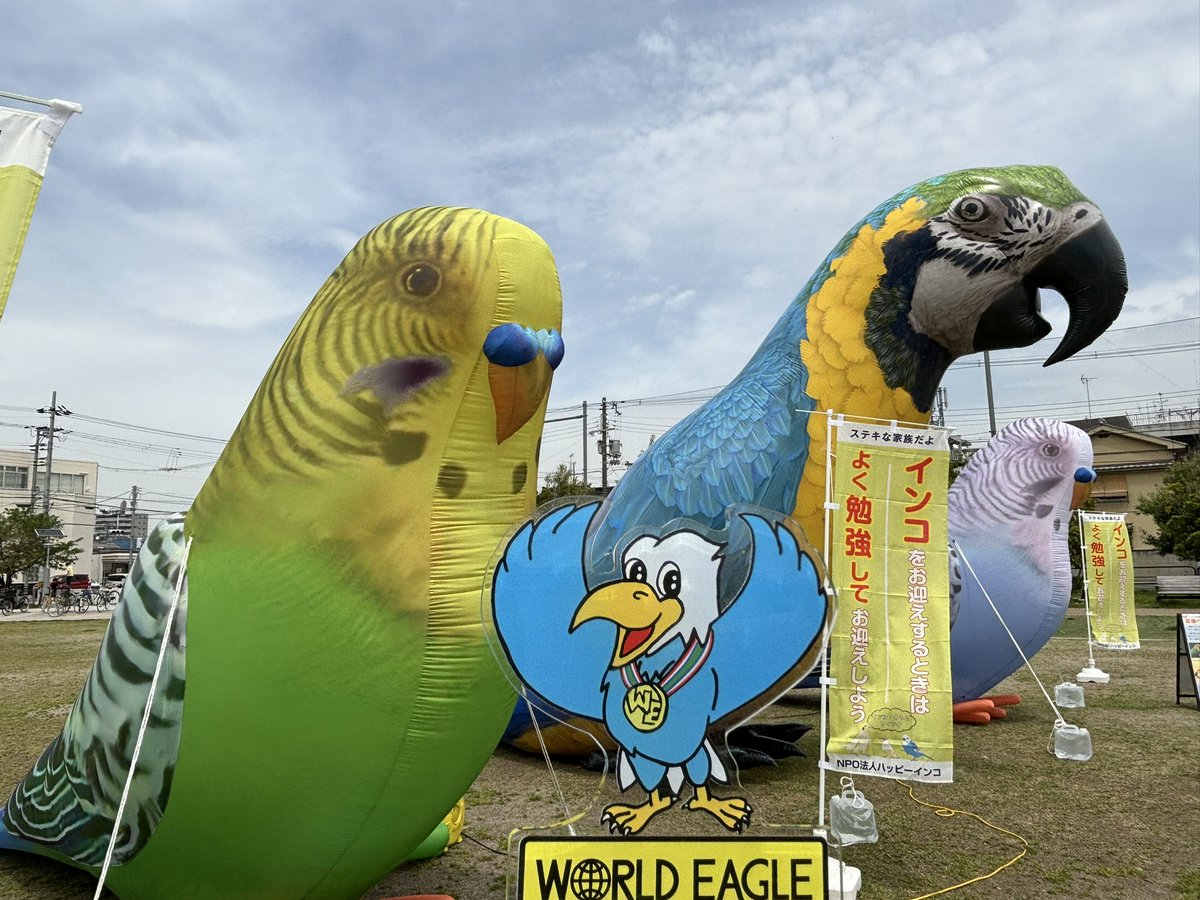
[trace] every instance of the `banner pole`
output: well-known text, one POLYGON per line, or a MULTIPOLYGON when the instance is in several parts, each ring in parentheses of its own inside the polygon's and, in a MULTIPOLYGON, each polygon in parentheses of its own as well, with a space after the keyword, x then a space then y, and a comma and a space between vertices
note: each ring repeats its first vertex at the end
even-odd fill
MULTIPOLYGON (((821 760, 819 766, 819 794, 818 827, 824 829, 825 823, 826 781, 828 714, 829 663, 831 626, 827 621, 823 640, 824 648, 821 655, 820 696, 820 739, 821 760)), ((826 412, 826 443, 825 494, 823 524, 823 558, 825 569, 825 588, 827 596, 834 597, 830 579, 831 557, 832 512, 836 505, 832 499, 833 466, 832 439, 834 428, 834 413, 829 408, 826 412)), ((834 616, 837 614, 835 597, 834 602, 834 616)), ((839 422, 844 418, 839 414, 839 422)))
POLYGON ((80 104, 69 101, 59 101, 36 98, 9 92, 0 91, 0 98, 10 99, 37 105, 49 107, 53 107, 56 102, 71 108, 74 113, 79 114, 84 110, 80 104))
POLYGON ((1081 560, 1081 590, 1085 604, 1085 626, 1087 631, 1088 647, 1088 664, 1076 676, 1076 682, 1108 683, 1110 679, 1109 675, 1096 667, 1094 655, 1092 617, 1090 605, 1090 594, 1088 573, 1086 541, 1083 520, 1083 512, 1081 508, 1077 511, 1080 540, 1081 560))

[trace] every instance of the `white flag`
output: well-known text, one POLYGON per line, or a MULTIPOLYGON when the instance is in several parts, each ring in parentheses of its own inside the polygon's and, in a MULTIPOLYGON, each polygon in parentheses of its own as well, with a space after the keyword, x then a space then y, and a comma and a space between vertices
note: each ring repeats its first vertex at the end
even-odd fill
POLYGON ((0 106, 0 316, 4 310, 47 165, 51 148, 69 117, 81 108, 76 104, 52 99, 48 113, 38 113, 0 106))

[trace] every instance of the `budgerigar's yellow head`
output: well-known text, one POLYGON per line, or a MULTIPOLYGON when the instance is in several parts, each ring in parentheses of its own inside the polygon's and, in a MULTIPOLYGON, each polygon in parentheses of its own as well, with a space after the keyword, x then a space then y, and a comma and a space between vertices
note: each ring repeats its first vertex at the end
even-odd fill
POLYGON ((543 239, 514 221, 478 210, 428 207, 397 215, 364 236, 324 284, 287 339, 193 510, 203 513, 208 496, 233 479, 240 493, 271 482, 309 481, 355 466, 405 471, 406 483, 442 481, 451 493, 470 460, 449 461, 456 435, 488 462, 509 450, 529 461, 536 443, 552 371, 562 359, 560 290, 553 258, 543 239))

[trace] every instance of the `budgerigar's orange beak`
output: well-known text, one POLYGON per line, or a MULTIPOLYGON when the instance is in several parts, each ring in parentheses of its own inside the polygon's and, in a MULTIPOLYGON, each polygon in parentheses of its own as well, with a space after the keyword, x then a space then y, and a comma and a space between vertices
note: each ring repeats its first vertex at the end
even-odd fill
POLYGON ((496 414, 496 436, 498 444, 502 443, 530 420, 540 407, 551 385, 552 371, 544 356, 540 355, 530 362, 517 366, 507 366, 489 363, 489 383, 496 414))
POLYGON ((1092 494, 1093 487, 1099 476, 1094 469, 1087 467, 1080 467, 1075 474, 1070 509, 1074 510, 1082 508, 1092 494))
POLYGON ((506 322, 492 328, 483 344, 484 355, 489 364, 489 383, 496 415, 497 444, 502 443, 528 422, 541 406, 549 390, 553 371, 563 359, 564 345, 560 334, 553 328, 537 329, 515 322, 506 322))

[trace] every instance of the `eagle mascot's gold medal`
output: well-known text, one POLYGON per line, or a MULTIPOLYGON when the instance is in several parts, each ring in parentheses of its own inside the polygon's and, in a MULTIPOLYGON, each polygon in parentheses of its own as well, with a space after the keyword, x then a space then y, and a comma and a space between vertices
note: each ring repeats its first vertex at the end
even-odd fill
POLYGON ((643 682, 630 687, 624 698, 623 707, 627 719, 638 731, 649 732, 657 730, 665 722, 668 705, 668 695, 657 683, 643 682))

